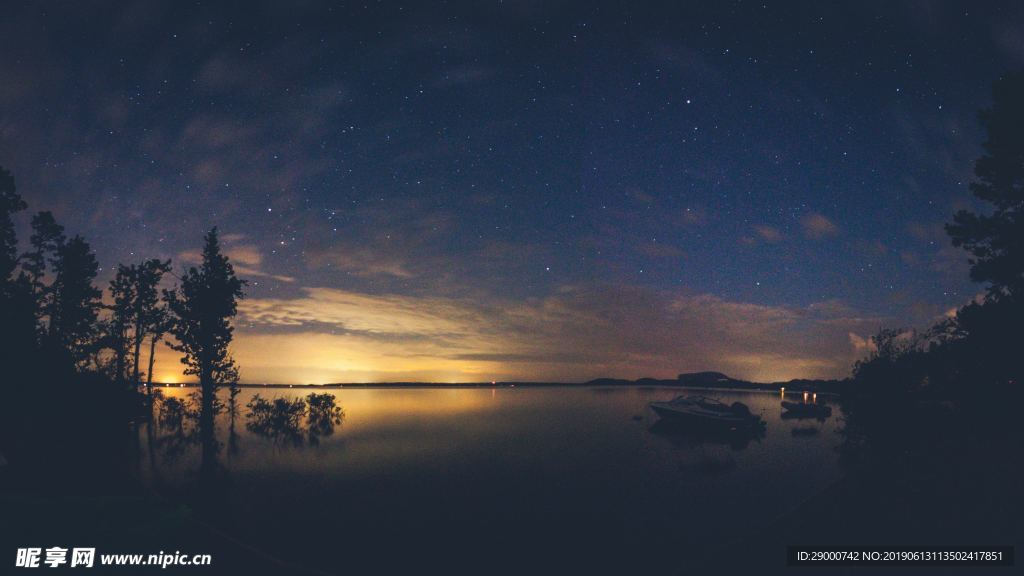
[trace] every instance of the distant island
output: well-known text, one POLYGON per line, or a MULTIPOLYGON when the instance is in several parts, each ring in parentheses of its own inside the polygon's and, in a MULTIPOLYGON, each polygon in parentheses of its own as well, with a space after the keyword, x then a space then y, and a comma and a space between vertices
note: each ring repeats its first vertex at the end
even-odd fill
MULTIPOLYGON (((321 384, 283 384, 261 383, 239 384, 238 387, 263 388, 375 388, 428 387, 485 388, 496 387, 563 387, 623 386, 650 386, 735 389, 777 391, 784 388, 794 391, 827 392, 839 393, 847 380, 801 379, 771 382, 755 382, 733 378, 721 372, 705 371, 679 374, 675 379, 640 378, 635 380, 612 378, 598 378, 583 382, 500 381, 454 383, 420 382, 335 383, 321 384)), ((170 383, 157 386, 194 386, 196 383, 170 383)))
POLYGON ((777 391, 784 387, 796 391, 827 392, 839 392, 845 380, 800 379, 763 383, 737 379, 720 372, 705 371, 703 372, 685 373, 678 375, 676 379, 641 378, 636 380, 630 380, 607 378, 600 378, 586 382, 585 385, 594 386, 617 385, 646 386, 667 386, 705 388, 721 388, 777 391))

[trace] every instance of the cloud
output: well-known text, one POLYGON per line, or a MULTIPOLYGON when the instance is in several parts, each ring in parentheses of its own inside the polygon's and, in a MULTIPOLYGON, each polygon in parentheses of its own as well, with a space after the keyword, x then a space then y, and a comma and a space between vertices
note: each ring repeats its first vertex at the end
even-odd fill
POLYGON ((877 348, 873 340, 871 337, 862 337, 852 332, 851 331, 848 335, 850 342, 854 349, 863 355, 866 355, 870 352, 874 352, 877 348))
POLYGON ((713 295, 658 291, 640 286, 587 288, 564 286, 545 297, 516 300, 373 294, 324 287, 304 288, 299 298, 252 298, 240 304, 235 354, 246 368, 246 381, 286 378, 281 365, 304 367, 288 378, 292 380, 315 373, 317 381, 441 379, 445 381, 512 379, 579 381, 601 376, 638 377, 674 377, 678 372, 718 369, 739 377, 763 380, 845 375, 862 351, 848 335, 876 327, 879 319, 866 317, 839 301, 820 302, 806 307, 772 306, 727 300, 713 295))
POLYGON ((262 262, 262 255, 257 247, 251 244, 243 244, 239 245, 229 245, 224 252, 235 262, 244 266, 259 267, 262 262))
MULTIPOLYGON (((296 280, 292 277, 264 272, 261 268, 263 260, 262 254, 258 247, 253 244, 243 243, 245 236, 237 234, 227 234, 220 236, 224 254, 228 256, 237 275, 243 278, 251 277, 270 278, 278 281, 290 283, 296 280)), ((201 252, 197 250, 188 250, 178 253, 176 260, 189 265, 199 264, 202 260, 201 252)))
POLYGON ((911 222, 906 226, 909 235, 918 245, 906 250, 900 255, 905 264, 915 266, 924 265, 926 269, 952 279, 965 278, 969 272, 969 262, 966 252, 952 245, 942 223, 925 224, 918 222, 911 222))
POLYGON ((183 127, 180 135, 179 146, 183 149, 203 149, 218 151, 225 148, 241 146, 258 134, 258 126, 227 117, 222 117, 210 115, 201 115, 193 118, 183 127))
POLYGON ((810 213, 802 219, 801 224, 804 229, 805 236, 811 239, 821 239, 837 235, 840 231, 839 227, 824 215, 817 213, 810 213))
POLYGON ((759 225, 754 227, 756 232, 764 241, 771 243, 780 242, 783 238, 782 233, 776 228, 764 225, 759 225))
POLYGON ((332 267, 360 276, 368 277, 379 276, 389 276, 397 278, 411 278, 416 275, 409 270, 403 258, 384 252, 362 247, 346 246, 324 248, 307 252, 306 261, 308 265, 315 268, 332 267))
POLYGON ((295 278, 291 276, 267 273, 261 270, 252 268, 242 265, 235 265, 234 268, 238 276, 244 279, 253 277, 266 278, 270 278, 282 282, 291 283, 295 282, 295 278))
POLYGON ((475 325, 481 320, 479 313, 467 305, 441 298, 388 295, 376 296, 329 288, 305 288, 305 297, 293 299, 252 299, 244 301, 240 309, 242 322, 272 326, 330 325, 340 330, 381 335, 410 336, 460 335, 470 331, 465 327, 475 325))
POLYGON ((209 58, 201 67, 196 76, 197 85, 205 89, 218 92, 236 89, 244 85, 251 76, 247 71, 245 63, 232 52, 225 50, 209 58))
POLYGON ((415 278, 428 281, 448 273, 460 263, 449 255, 448 242, 454 229, 458 226, 457 213, 445 206, 439 206, 425 195, 390 197, 387 203, 366 203, 355 206, 342 205, 327 211, 328 219, 317 216, 295 224, 305 231, 304 263, 309 269, 333 269, 352 277, 403 282, 415 278))
POLYGON ((650 258, 662 259, 661 258, 669 259, 681 257, 684 253, 678 248, 669 244, 653 242, 648 242, 637 247, 638 252, 650 258))
POLYGON ((739 237, 739 241, 743 244, 749 246, 757 246, 763 243, 767 243, 772 244, 780 242, 786 238, 778 228, 765 225, 755 225, 753 231, 753 235, 743 235, 739 237))

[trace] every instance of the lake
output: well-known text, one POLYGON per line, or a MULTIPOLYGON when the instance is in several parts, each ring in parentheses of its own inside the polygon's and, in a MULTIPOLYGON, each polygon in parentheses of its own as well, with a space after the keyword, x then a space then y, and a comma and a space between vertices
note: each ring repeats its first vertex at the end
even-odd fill
MULTIPOLYGON (((174 419, 138 431, 144 452, 140 473, 147 483, 168 499, 196 506, 215 526, 270 555, 329 573, 405 571, 419 567, 435 572, 513 572, 538 569, 602 572, 685 569, 689 554, 723 549, 839 479, 840 409, 825 421, 782 419, 779 393, 677 390, 669 388, 504 387, 496 388, 360 388, 316 390, 305 388, 244 388, 232 436, 228 414, 218 415, 222 480, 214 498, 197 489, 200 450, 185 421, 179 430, 174 419), (648 402, 671 399, 679 393, 709 395, 725 402, 742 401, 768 423, 762 438, 662 430, 648 402), (328 392, 344 411, 344 420, 331 431, 272 434, 249 431, 245 405, 255 397, 297 399, 312 392, 328 392)), ((185 399, 194 388, 159 388, 166 398, 185 399)))

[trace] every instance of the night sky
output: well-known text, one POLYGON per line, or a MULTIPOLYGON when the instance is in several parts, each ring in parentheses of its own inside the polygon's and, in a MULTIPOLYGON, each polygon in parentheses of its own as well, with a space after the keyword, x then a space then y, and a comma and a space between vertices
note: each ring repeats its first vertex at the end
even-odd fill
MULTIPOLYGON (((52 210, 70 234, 81 233, 97 250, 104 286, 115 263, 169 256, 178 268, 195 262, 204 231, 217 224, 237 270, 251 282, 239 316, 234 350, 245 382, 582 380, 598 376, 673 377, 679 372, 712 369, 751 379, 845 376, 879 326, 925 326, 984 290, 967 279, 966 256, 951 246, 941 227, 957 208, 975 208, 967 188, 983 135, 975 119, 998 75, 1024 65, 1024 7, 1020 3, 860 2, 701 2, 688 8, 639 3, 481 2, 456 3, 148 2, 5 2, 0 17, 0 164, 11 170, 31 210, 52 210)), ((157 365, 157 380, 174 380, 181 371, 168 349, 157 365)), ((26 240, 28 213, 18 216, 26 240)))

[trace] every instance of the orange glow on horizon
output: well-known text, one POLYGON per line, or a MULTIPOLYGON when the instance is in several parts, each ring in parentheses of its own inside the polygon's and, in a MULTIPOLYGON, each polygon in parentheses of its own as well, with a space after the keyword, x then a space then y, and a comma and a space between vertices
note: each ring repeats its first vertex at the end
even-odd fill
MULTIPOLYGON (((678 373, 714 369, 740 379, 765 382, 838 375, 850 363, 800 343, 777 338, 774 332, 751 327, 749 314, 762 315, 768 326, 787 310, 730 302, 705 295, 670 299, 664 326, 651 326, 649 321, 607 323, 606 307, 629 307, 633 292, 627 292, 609 301, 607 295, 566 289, 555 296, 530 302, 495 302, 485 305, 476 301, 424 296, 371 295, 330 288, 302 288, 304 296, 288 299, 246 299, 241 303, 231 352, 238 365, 242 383, 307 384, 411 382, 450 383, 512 381, 580 382, 601 377, 634 379, 646 376, 673 380, 678 373), (723 336, 716 341, 687 341, 683 328, 690 327, 696 319, 707 318, 723 336), (659 352, 640 350, 636 346, 651 347, 659 352)), ((195 378, 183 376, 180 354, 162 345, 158 348, 155 382, 195 382, 195 378)), ((849 335, 837 332, 837 342, 849 347, 849 335)))

